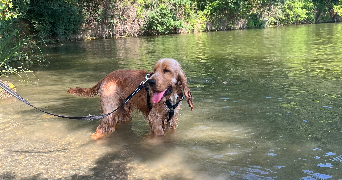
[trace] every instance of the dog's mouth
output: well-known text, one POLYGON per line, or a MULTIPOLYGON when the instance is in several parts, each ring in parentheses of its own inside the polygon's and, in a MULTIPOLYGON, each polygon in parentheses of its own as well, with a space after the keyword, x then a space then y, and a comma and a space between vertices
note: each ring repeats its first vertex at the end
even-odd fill
POLYGON ((169 86, 168 88, 163 91, 157 92, 159 91, 154 92, 152 99, 153 104, 154 103, 156 103, 160 102, 161 99, 166 96, 170 94, 171 94, 172 88, 172 86, 169 86))

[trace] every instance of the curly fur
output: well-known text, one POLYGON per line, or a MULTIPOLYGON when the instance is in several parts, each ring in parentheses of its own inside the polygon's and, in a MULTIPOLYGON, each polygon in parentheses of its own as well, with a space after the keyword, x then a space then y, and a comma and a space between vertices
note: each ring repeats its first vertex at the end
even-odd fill
MULTIPOLYGON (((158 103, 152 103, 152 109, 150 110, 147 105, 147 98, 145 89, 143 89, 135 95, 135 96, 116 112, 102 119, 94 134, 92 135, 92 139, 96 140, 115 131, 115 127, 117 123, 131 121, 132 119, 132 113, 134 109, 140 111, 148 122, 151 129, 151 134, 158 135, 164 135, 164 129, 175 129, 178 121, 178 110, 180 109, 180 105, 175 109, 175 113, 172 119, 168 123, 168 114, 169 110, 165 104, 165 100, 169 100, 174 105, 180 98, 182 90, 184 90, 184 94, 192 111, 193 107, 192 96, 188 85, 186 77, 179 63, 173 59, 160 59, 156 64, 154 68, 154 72, 150 79, 155 80, 156 83, 151 85, 149 92, 151 97, 157 92, 161 92, 167 89, 172 90, 166 96, 166 93, 158 103)), ((121 102, 132 92, 133 92, 140 83, 145 80, 145 76, 150 73, 144 70, 118 70, 108 74, 92 88, 82 88, 78 87, 70 89, 67 92, 75 95, 92 97, 98 94, 101 96, 101 104, 104 115, 105 114, 110 112, 120 105, 121 102)))

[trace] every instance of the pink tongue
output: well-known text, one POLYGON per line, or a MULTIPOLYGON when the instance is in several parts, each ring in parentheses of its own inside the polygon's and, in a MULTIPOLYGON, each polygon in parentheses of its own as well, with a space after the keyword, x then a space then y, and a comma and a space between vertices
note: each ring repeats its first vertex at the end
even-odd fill
POLYGON ((158 103, 162 98, 166 90, 165 90, 161 92, 156 92, 153 94, 152 101, 154 103, 158 103))

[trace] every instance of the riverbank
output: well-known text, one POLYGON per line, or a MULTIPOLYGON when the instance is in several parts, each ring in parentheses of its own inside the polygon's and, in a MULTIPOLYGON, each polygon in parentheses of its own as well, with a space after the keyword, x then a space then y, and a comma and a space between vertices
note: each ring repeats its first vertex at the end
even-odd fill
POLYGON ((121 0, 113 2, 107 0, 106 3, 98 4, 87 10, 92 14, 86 17, 81 29, 77 34, 71 35, 70 40, 85 40, 101 38, 102 39, 108 38, 129 37, 157 35, 186 33, 193 32, 220 31, 254 28, 262 28, 275 27, 287 25, 307 24, 333 22, 339 22, 342 20, 340 11, 341 7, 332 3, 320 4, 314 1, 286 1, 282 3, 270 1, 264 1, 264 3, 255 3, 247 1, 233 1, 229 2, 219 1, 179 1, 165 1, 159 2, 143 1, 129 1, 121 0))
POLYGON ((0 2, 0 50, 0 76, 21 72, 33 63, 42 64, 46 63, 42 53, 37 45, 80 40, 103 39, 123 37, 147 36, 212 31, 223 31, 235 29, 258 28, 263 28, 296 24, 307 24, 342 21, 342 1, 324 1, 308 0, 302 1, 296 0, 280 1, 267 0, 263 1, 237 0, 226 1, 222 0, 163 0, 159 1, 141 0, 130 1, 126 0, 75 0, 71 1, 59 0, 47 0, 15 1, 9 0, 0 2))
POLYGON ((312 0, 298 1, 300 0, 280 1, 282 2, 269 0, 261 1, 251 1, 247 0, 241 1, 236 0, 228 1, 219 0, 215 1, 211 0, 178 0, 174 1, 168 0, 157 1, 141 0, 130 1, 124 0, 106 0, 102 1, 96 0, 92 1, 86 0, 65 1, 61 0, 38 0, 29 2, 13 1, 7 1, 8 8, 3 8, 1 12, 2 19, 19 18, 21 23, 26 24, 26 30, 35 36, 37 41, 52 42, 60 42, 68 40, 82 40, 102 38, 128 37, 171 34, 194 32, 211 31, 222 31, 236 29, 257 28, 261 28, 294 24, 308 24, 330 22, 337 22, 341 21, 342 11, 342 3, 333 1, 323 2, 312 0))

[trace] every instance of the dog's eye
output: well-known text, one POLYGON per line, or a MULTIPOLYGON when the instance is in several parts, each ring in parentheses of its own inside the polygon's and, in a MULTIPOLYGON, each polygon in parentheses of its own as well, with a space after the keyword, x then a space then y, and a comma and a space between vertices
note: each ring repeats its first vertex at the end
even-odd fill
POLYGON ((163 70, 164 74, 166 73, 170 73, 171 71, 167 69, 165 69, 163 70))

